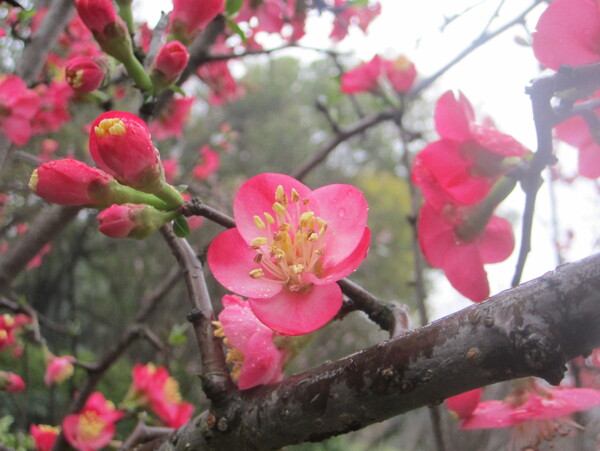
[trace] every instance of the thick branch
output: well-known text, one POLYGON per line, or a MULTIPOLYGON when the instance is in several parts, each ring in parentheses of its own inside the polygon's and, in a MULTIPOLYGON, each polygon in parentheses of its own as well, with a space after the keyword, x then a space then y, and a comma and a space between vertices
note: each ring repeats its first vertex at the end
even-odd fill
POLYGON ((338 434, 349 432, 423 406, 439 404, 447 397, 488 384, 531 375, 542 377, 555 385, 561 381, 567 360, 588 353, 600 344, 600 253, 581 261, 561 266, 557 270, 416 330, 334 362, 328 362, 317 368, 291 377, 279 383, 241 392, 238 417, 218 418, 205 413, 174 433, 160 448, 164 451, 194 449, 274 449, 308 440, 319 441, 338 434))

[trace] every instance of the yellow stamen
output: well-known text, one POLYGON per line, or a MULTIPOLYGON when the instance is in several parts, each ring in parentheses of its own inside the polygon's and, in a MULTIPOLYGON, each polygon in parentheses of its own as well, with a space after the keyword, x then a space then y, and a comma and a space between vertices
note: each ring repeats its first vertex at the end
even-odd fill
POLYGON ((265 223, 264 222, 259 216, 255 215, 254 215, 253 219, 256 226, 260 229, 265 229, 266 227, 265 223))
POLYGON ((257 237, 252 240, 252 245, 253 249, 254 247, 263 245, 267 244, 268 241, 266 237, 257 237))
POLYGON ((275 199, 277 201, 283 204, 287 203, 287 199, 283 188, 282 185, 279 185, 276 190, 275 199))
POLYGON ((118 118, 114 118, 110 119, 103 119, 94 129, 96 134, 100 139, 109 135, 121 135, 121 136, 126 134, 126 127, 124 123, 118 118))
POLYGON ((275 213, 279 216, 283 216, 285 215, 287 211, 285 206, 281 203, 279 202, 275 202, 273 205, 273 209, 275 213))
POLYGON ((268 224, 272 224, 276 221, 275 220, 272 215, 271 215, 267 212, 265 212, 264 215, 266 220, 268 224))
POLYGON ((299 193, 294 189, 292 189, 292 201, 294 202, 298 202, 300 199, 299 193))
POLYGON ((260 278, 264 276, 264 273, 262 269, 260 268, 256 268, 258 269, 251 270, 249 273, 250 276, 255 279, 260 278))

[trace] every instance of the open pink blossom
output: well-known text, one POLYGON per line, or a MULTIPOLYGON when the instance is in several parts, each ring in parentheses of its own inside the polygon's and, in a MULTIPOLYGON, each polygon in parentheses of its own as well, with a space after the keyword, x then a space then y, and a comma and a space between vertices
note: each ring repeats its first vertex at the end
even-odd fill
POLYGON ((0 131, 13 143, 19 146, 26 144, 32 133, 31 120, 37 112, 40 106, 40 100, 35 91, 28 89, 24 81, 20 78, 13 75, 7 76, 0 76, 0 131))
POLYGON ((469 208, 446 205, 443 209, 439 210, 426 203, 421 208, 418 224, 418 236, 421 249, 428 262, 434 267, 443 269, 447 278, 454 288, 462 294, 475 302, 479 302, 487 298, 490 291, 484 264, 500 262, 509 257, 514 248, 514 237, 510 223, 504 219, 493 215, 482 232, 467 240, 461 239, 457 234, 457 229, 465 220, 469 214, 469 208))
POLYGON ((64 356, 60 357, 50 354, 48 358, 44 380, 46 386, 50 386, 54 384, 60 384, 72 376, 74 371, 73 362, 75 361, 75 357, 71 356, 64 356))
POLYGON ((209 177, 213 173, 218 170, 219 166, 219 154, 209 146, 203 145, 200 150, 201 163, 193 167, 192 173, 193 177, 199 180, 203 180, 209 177))
POLYGON ((47 425, 43 424, 37 425, 32 424, 29 430, 34 442, 37 451, 51 451, 53 447, 57 437, 60 432, 60 428, 47 425))
POLYGON ((452 91, 448 91, 437 101, 434 114, 436 130, 442 139, 431 143, 415 157, 412 176, 414 181, 420 188, 426 201, 436 208, 440 208, 447 203, 457 203, 463 205, 471 205, 485 198, 496 180, 505 173, 525 155, 531 152, 509 135, 500 132, 488 124, 480 125, 475 122, 475 116, 471 104, 461 92, 457 98, 452 91))
POLYGON ((95 451, 107 445, 112 439, 115 433, 115 423, 123 417, 123 413, 115 409, 113 403, 106 400, 101 393, 97 392, 91 395, 82 410, 75 414, 67 415, 63 421, 62 428, 67 441, 75 448, 81 451, 95 451))
POLYGON ((73 95, 73 90, 65 80, 60 82, 54 82, 47 84, 38 84, 35 88, 40 100, 39 108, 31 121, 32 133, 38 135, 59 131, 71 118, 69 110, 69 102, 73 95))
POLYGON ((230 348, 227 357, 227 362, 233 364, 232 377, 236 380, 240 389, 247 389, 258 385, 279 382, 283 377, 283 365, 288 354, 274 344, 273 339, 275 335, 274 331, 266 326, 258 320, 252 311, 248 302, 235 295, 225 295, 222 300, 224 308, 218 316, 220 327, 214 335, 225 337, 225 342, 230 348))
MULTIPOLYGON (((579 152, 578 155, 578 169, 580 174, 585 177, 592 178, 596 178, 600 177, 600 146, 594 139, 585 120, 579 116, 571 118, 560 124, 555 128, 558 139, 577 148, 579 152)), ((600 108, 595 109, 596 114, 600 113, 600 108)))
POLYGON ((544 388, 534 383, 527 389, 519 388, 503 401, 488 401, 480 402, 473 412, 462 420, 460 428, 468 430, 473 429, 500 428, 518 426, 512 439, 513 444, 519 442, 524 446, 517 449, 527 449, 531 447, 536 447, 543 441, 551 440, 558 435, 565 435, 569 427, 579 426, 567 417, 573 413, 600 405, 600 391, 586 388, 572 388, 554 387, 544 388))
POLYGON ((233 292, 249 298, 250 307, 259 320, 279 333, 291 335, 307 334, 323 326, 339 311, 342 303, 341 289, 335 282, 355 271, 366 256, 370 240, 370 232, 367 226, 367 203, 361 192, 352 186, 339 184, 324 186, 313 191, 295 179, 282 174, 266 173, 251 178, 242 185, 236 195, 233 208, 237 227, 224 232, 213 241, 208 252, 208 264, 218 281, 233 292))
POLYGON ((536 58, 546 67, 556 70, 562 65, 579 65, 600 62, 600 56, 600 6, 596 0, 556 0, 551 3, 540 17, 533 35, 533 48, 536 58))
POLYGON ((173 0, 173 10, 170 15, 170 29, 173 34, 185 42, 189 42, 195 35, 201 31, 220 13, 224 12, 225 0, 204 0, 201 4, 194 0, 173 0))
POLYGON ((379 2, 372 3, 365 6, 350 6, 346 0, 334 0, 333 5, 337 10, 333 25, 333 29, 329 37, 334 41, 341 41, 347 36, 350 25, 358 26, 365 34, 370 24, 381 12, 381 6, 379 2))
POLYGON ((344 73, 341 78, 341 92, 348 94, 353 94, 363 92, 372 92, 377 90, 379 77, 381 76, 382 70, 382 59, 380 56, 376 55, 368 62, 362 64, 351 70, 344 73))
POLYGON ((125 403, 146 407, 150 408, 162 421, 167 427, 180 427, 189 421, 195 408, 189 403, 182 400, 177 381, 170 376, 166 368, 149 364, 144 365, 136 364, 133 369, 132 374, 133 381, 126 398, 125 403))
POLYGON ((18 338, 22 330, 23 326, 32 322, 31 318, 29 316, 22 314, 13 315, 9 314, 0 315, 0 352, 6 349, 13 349, 13 354, 19 354, 22 352, 20 343, 18 338))

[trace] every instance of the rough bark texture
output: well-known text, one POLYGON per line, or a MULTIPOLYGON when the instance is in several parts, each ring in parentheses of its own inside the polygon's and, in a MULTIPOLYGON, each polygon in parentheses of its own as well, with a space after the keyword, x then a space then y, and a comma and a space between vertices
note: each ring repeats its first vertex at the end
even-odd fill
POLYGON ((556 385, 562 378, 566 360, 589 353, 594 347, 600 346, 600 254, 578 262, 565 265, 537 279, 501 293, 484 302, 472 306, 428 325, 339 360, 291 377, 280 383, 239 392, 234 398, 226 417, 205 412, 169 437, 144 448, 166 451, 212 449, 273 449, 304 441, 317 441, 363 427, 423 406, 439 404, 447 397, 484 385, 530 375, 539 376, 556 385))

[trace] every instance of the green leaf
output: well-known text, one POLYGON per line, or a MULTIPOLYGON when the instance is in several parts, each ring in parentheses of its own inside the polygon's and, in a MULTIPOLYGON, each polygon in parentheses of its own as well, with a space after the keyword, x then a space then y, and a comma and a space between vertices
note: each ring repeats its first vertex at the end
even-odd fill
POLYGON ((226 21, 228 26, 232 32, 236 33, 242 40, 245 43, 247 39, 245 34, 243 30, 239 27, 237 23, 234 22, 231 18, 227 17, 226 21))
POLYGON ((185 95, 185 93, 182 89, 182 88, 176 85, 171 85, 167 88, 174 92, 183 95, 185 95))
POLYGON ((176 324, 172 326, 168 339, 168 343, 172 345, 180 345, 184 344, 187 340, 185 333, 188 327, 188 324, 176 324))
POLYGON ((17 14, 18 19, 20 22, 25 21, 29 19, 31 19, 36 15, 37 11, 36 9, 27 10, 23 9, 17 14))
POLYGON ((188 236, 190 232, 189 226, 184 216, 180 215, 175 218, 174 223, 173 229, 176 236, 180 238, 184 238, 188 236))
POLYGON ((369 0, 353 0, 347 3, 350 5, 356 7, 365 7, 369 5, 369 0))
POLYGON ((236 14, 240 9, 243 3, 243 0, 227 0, 226 5, 226 14, 228 18, 236 14))

